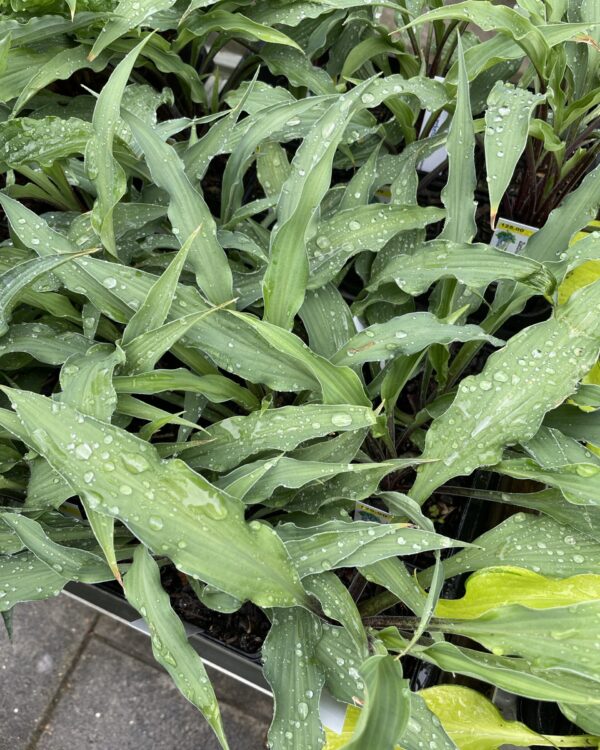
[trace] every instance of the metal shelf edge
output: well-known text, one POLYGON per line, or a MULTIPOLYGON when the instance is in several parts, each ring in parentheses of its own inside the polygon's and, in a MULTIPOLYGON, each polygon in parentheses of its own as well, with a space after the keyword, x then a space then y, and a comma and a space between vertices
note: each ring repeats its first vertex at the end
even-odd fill
MULTIPOLYGON (((190 643, 205 664, 270 697, 272 693, 259 665, 228 649, 206 638, 195 629, 187 627, 190 643)), ((148 635, 144 622, 139 617, 139 613, 128 602, 109 592, 93 585, 74 582, 70 582, 64 589, 65 594, 107 615, 148 635)))

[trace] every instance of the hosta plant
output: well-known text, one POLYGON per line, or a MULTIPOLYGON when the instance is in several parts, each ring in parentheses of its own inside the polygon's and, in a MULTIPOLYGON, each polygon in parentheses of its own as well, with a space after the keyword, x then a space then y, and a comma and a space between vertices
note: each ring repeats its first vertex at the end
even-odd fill
MULTIPOLYGON (((600 258, 600 236, 570 243, 600 206, 600 167, 594 169, 568 194, 519 257, 476 241, 476 137, 488 123, 506 119, 507 133, 486 150, 492 212, 510 183, 542 95, 531 86, 488 85, 482 117, 474 117, 472 78, 457 27, 432 26, 430 51, 452 44, 433 71, 418 55, 376 46, 386 61, 346 63, 357 39, 346 29, 381 32, 377 8, 344 1, 250 5, 201 2, 135 3, 6 4, 2 48, 6 79, 1 168, 7 182, 0 199, 7 220, 0 252, 0 365, 3 375, 1 416, 0 607, 8 624, 15 604, 57 595, 69 581, 114 582, 149 625, 155 656, 228 747, 213 688, 162 583, 174 575, 207 609, 222 614, 253 606, 270 624, 260 655, 276 701, 268 740, 275 750, 311 750, 324 746, 357 748, 497 748, 500 744, 596 747, 600 733, 600 594, 599 458, 598 387, 590 375, 600 352, 600 280, 565 296, 563 283, 584 263, 600 258), (494 689, 553 704, 576 725, 570 736, 538 734, 521 723, 505 721, 488 700, 494 689), (443 145, 449 157, 440 207, 418 203, 419 164, 443 145), (486 531, 470 542, 452 523, 464 496, 490 509, 486 531), (323 690, 350 707, 342 735, 324 731, 318 706, 323 690), (218 50, 233 38, 248 50, 224 85, 212 66, 218 50), (442 685, 412 692, 409 657, 447 672, 442 685), (387 523, 353 519, 357 502, 385 511, 387 523), (440 110, 449 116, 437 135, 421 131, 419 121, 440 110), (472 679, 480 692, 451 684, 451 673, 472 679), (456 80, 436 81, 429 74, 454 70, 456 80), (519 316, 527 304, 535 309, 539 323, 519 316), (39 54, 39 78, 24 82, 39 54), (462 591, 443 582, 467 575, 462 591)), ((525 16, 514 11, 500 32, 537 71, 539 54, 554 46, 523 34, 525 16)), ((563 42, 580 37, 585 22, 546 19, 563 42)), ((420 9, 412 5, 396 9, 404 24, 420 9)), ((477 8, 496 16, 497 7, 479 1, 477 8)))

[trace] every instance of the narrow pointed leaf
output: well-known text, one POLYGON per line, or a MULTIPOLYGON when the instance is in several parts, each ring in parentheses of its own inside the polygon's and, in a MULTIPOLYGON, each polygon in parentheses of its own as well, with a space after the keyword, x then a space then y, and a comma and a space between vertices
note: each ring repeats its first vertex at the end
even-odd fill
POLYGON ((156 12, 168 9, 175 4, 175 0, 120 0, 113 14, 99 34, 89 55, 90 60, 95 59, 103 50, 130 30, 142 25, 147 18, 156 12))
POLYGON ((124 578, 124 589, 128 601, 136 607, 147 623, 150 630, 153 653, 156 659, 166 670, 184 696, 201 711, 214 731, 221 746, 225 750, 229 747, 225 736, 216 697, 200 656, 195 651, 188 642, 182 622, 171 607, 168 594, 161 587, 159 567, 148 552, 142 545, 138 545, 134 554, 134 561, 124 578))
POLYGON ((247 524, 243 518, 244 506, 212 485, 179 460, 161 461, 154 447, 119 428, 87 417, 64 404, 57 404, 36 394, 10 390, 10 396, 27 436, 27 443, 45 458, 56 471, 66 479, 76 493, 83 495, 95 511, 120 519, 147 546, 169 556, 182 570, 242 600, 251 599, 264 606, 285 606, 306 602, 306 597, 282 544, 273 530, 264 523, 247 524), (75 432, 78 438, 72 443, 71 432, 75 432), (201 540, 202 555, 196 549, 201 540))
POLYGON ((47 274, 59 266, 75 257, 80 257, 87 253, 77 253, 70 257, 62 255, 34 258, 15 265, 12 269, 4 272, 0 277, 0 336, 5 334, 8 330, 8 323, 11 312, 23 290, 43 275, 47 274))
POLYGON ((535 746, 554 747, 595 747, 598 741, 591 737, 578 736, 570 737, 543 736, 531 730, 521 722, 505 720, 494 704, 475 690, 457 685, 440 685, 424 690, 420 693, 429 708, 441 721, 444 728, 460 750, 497 750, 506 745, 525 747, 535 746))
POLYGON ((516 87, 509 83, 497 81, 488 97, 485 118, 486 127, 485 134, 485 155, 488 186, 490 197, 491 225, 495 227, 495 220, 502 198, 512 179, 514 170, 527 142, 530 120, 535 107, 545 99, 544 95, 534 94, 524 88, 516 87))
POLYGON ((560 490, 566 501, 578 505, 600 506, 600 464, 590 458, 589 461, 578 463, 569 463, 559 466, 546 468, 529 459, 516 459, 500 462, 497 466, 497 472, 521 479, 528 479, 542 483, 560 490))
POLYGON ((253 413, 247 416, 231 417, 207 428, 206 439, 212 441, 203 446, 191 449, 185 453, 185 458, 191 465, 226 471, 241 463, 245 458, 264 450, 280 451, 291 450, 303 442, 335 432, 346 432, 374 425, 376 418, 372 410, 367 407, 351 406, 314 405, 290 406, 253 413))
POLYGON ((420 312, 393 318, 385 323, 371 325, 353 336, 331 359, 334 364, 343 365, 357 365, 369 362, 385 360, 400 355, 407 356, 423 350, 435 343, 448 344, 454 341, 464 341, 476 339, 485 340, 493 344, 502 345, 501 341, 484 333, 482 329, 474 325, 454 325, 440 320, 430 313, 420 312))
POLYGON ((48 537, 39 523, 25 516, 14 513, 3 513, 0 518, 13 529, 21 539, 24 545, 43 562, 66 579, 91 583, 95 583, 112 579, 112 573, 104 561, 96 555, 85 550, 61 545, 53 541, 48 537))
POLYGON ((462 545, 462 543, 430 532, 409 528, 404 524, 381 524, 356 521, 352 523, 337 521, 330 521, 315 527, 297 527, 292 524, 282 524, 276 530, 284 541, 289 555, 293 559, 301 577, 314 574, 324 569, 333 569, 341 567, 363 567, 385 558, 462 545))
POLYGON ((478 466, 495 464, 500 460, 503 446, 525 442, 536 434, 545 413, 556 407, 576 390, 578 381, 590 370, 600 351, 600 305, 600 281, 578 292, 547 321, 525 329, 511 339, 503 349, 490 356, 481 374, 464 378, 453 403, 443 415, 434 421, 428 430, 423 458, 440 460, 434 465, 422 466, 410 496, 422 503, 438 487, 453 476, 469 474, 478 466))
POLYGON ((343 747, 347 750, 370 750, 375 747, 385 750, 393 750, 407 728, 410 715, 410 693, 408 680, 404 679, 400 661, 390 656, 376 655, 365 661, 360 670, 366 684, 366 702, 359 716, 353 738, 343 747))
POLYGON ((123 169, 113 156, 113 144, 120 118, 120 107, 125 88, 138 56, 148 40, 146 37, 133 49, 129 52, 114 70, 108 82, 103 88, 97 100, 92 121, 93 134, 87 145, 85 155, 86 171, 96 187, 97 197, 92 216, 94 227, 106 248, 113 256, 117 256, 112 216, 115 207, 126 191, 126 177, 123 169))
POLYGON ((476 233, 474 193, 477 181, 474 158, 475 138, 470 99, 469 85, 465 67, 462 43, 459 37, 458 42, 458 63, 459 71, 455 110, 450 126, 446 144, 448 155, 448 181, 442 192, 442 201, 447 211, 447 215, 441 237, 455 242, 470 242, 476 233))
POLYGON ((201 320, 215 312, 217 307, 203 311, 189 314, 165 324, 152 330, 148 330, 138 335, 122 346, 126 356, 126 365, 123 370, 126 374, 134 374, 152 370, 159 359, 183 337, 187 331, 201 320))
POLYGON ((16 604, 20 602, 37 601, 57 596, 68 581, 66 577, 56 571, 31 552, 27 551, 15 555, 5 556, 0 556, 0 589, 3 595, 0 599, 0 612, 7 612, 16 604))
POLYGON ((296 607, 281 611, 272 609, 272 625, 263 647, 264 673, 274 693, 274 715, 269 731, 269 743, 280 750, 311 750, 322 746, 324 737, 319 710, 319 701, 325 677, 315 658, 315 651, 321 635, 321 621, 309 612, 296 607))
MULTIPOLYGON (((568 526, 564 526, 548 517, 538 517, 531 514, 518 513, 476 539, 470 547, 445 560, 444 565, 445 576, 449 577, 466 572, 494 566, 508 566, 523 567, 548 576, 562 578, 585 573, 599 574, 600 570, 600 542, 568 526)), ((418 576, 422 585, 427 585, 433 572, 431 567, 418 576)))
POLYGON ((144 302, 128 322, 123 332, 122 341, 123 346, 127 345, 137 337, 162 326, 167 318, 174 297, 177 291, 178 281, 192 244, 200 228, 198 227, 184 243, 167 268, 151 288, 144 302))
POLYGON ((292 162, 290 175, 283 185, 277 208, 277 226, 271 235, 270 258, 263 284, 266 320, 287 329, 291 328, 292 321, 302 304, 307 286, 309 267, 306 249, 307 233, 317 209, 329 186, 334 155, 349 120, 362 103, 361 98, 365 89, 364 83, 338 99, 315 124, 313 128, 303 141, 292 162))
POLYGON ((233 297, 231 271, 224 251, 217 239, 215 222, 202 196, 191 184, 185 173, 183 164, 172 146, 162 141, 157 132, 132 114, 123 112, 123 115, 144 155, 155 184, 165 190, 169 195, 168 215, 174 230, 182 243, 193 234, 193 239, 189 252, 189 259, 195 271, 198 284, 210 301, 217 304, 227 302, 233 297))
POLYGON ((397 233, 424 227, 443 218, 444 213, 441 209, 429 207, 376 204, 372 204, 341 210, 317 224, 315 236, 307 244, 310 272, 307 288, 317 288, 333 279, 346 262, 359 252, 364 251, 379 252, 397 233))
POLYGON ((525 284, 538 293, 551 294, 555 284, 553 276, 538 262, 478 243, 470 244, 462 244, 439 240, 435 240, 427 243, 411 255, 403 255, 393 259, 381 269, 371 282, 370 287, 374 288, 386 282, 393 281, 412 296, 423 293, 436 281, 447 278, 453 278, 469 287, 476 289, 484 288, 500 279, 510 279, 525 284))

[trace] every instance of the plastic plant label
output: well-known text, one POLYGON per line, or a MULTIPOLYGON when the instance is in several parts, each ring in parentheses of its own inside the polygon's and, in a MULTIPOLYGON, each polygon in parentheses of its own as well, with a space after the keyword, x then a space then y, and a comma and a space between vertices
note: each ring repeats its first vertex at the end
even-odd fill
POLYGON ((373 522, 389 524, 393 515, 388 512, 360 501, 355 503, 354 520, 373 522))
MULTIPOLYGON (((537 231, 537 228, 524 224, 515 221, 499 218, 493 235, 489 244, 501 250, 515 254, 520 254, 527 243, 528 239, 537 231)), ((600 221, 592 221, 572 238, 571 245, 584 238, 592 232, 600 230, 600 221)))
POLYGON ((490 241, 490 245, 499 249, 516 255, 520 254, 527 243, 528 239, 537 231, 537 228, 517 222, 499 218, 493 235, 490 241))

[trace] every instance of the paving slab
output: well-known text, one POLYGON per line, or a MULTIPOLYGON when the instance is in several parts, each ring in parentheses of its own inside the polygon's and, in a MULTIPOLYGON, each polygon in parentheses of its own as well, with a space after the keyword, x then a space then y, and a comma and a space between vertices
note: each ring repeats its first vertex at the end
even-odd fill
MULTIPOLYGON (((88 643, 60 696, 36 746, 36 750, 85 750, 96 747, 105 750, 141 750, 146 747, 156 750, 218 750, 219 746, 199 712, 183 698, 166 673, 113 645, 104 638, 93 636, 88 643)), ((252 705, 245 706, 245 713, 225 703, 221 707, 232 750, 263 750, 267 724, 254 718, 252 705)))
MULTIPOLYGON (((272 699, 215 669, 208 667, 206 668, 220 703, 226 703, 242 712, 246 711, 256 719, 268 726, 271 720, 273 708, 272 699)), ((149 638, 133 628, 106 616, 101 616, 96 623, 94 630, 94 635, 106 641, 116 648, 160 669, 154 659, 149 638)))
POLYGON ((64 677, 83 645, 85 637, 97 616, 93 610, 63 596, 39 602, 20 604, 15 607, 13 618, 14 632, 12 644, 8 639, 6 632, 0 623, 0 750, 26 750, 34 738, 37 726, 43 719, 64 677))

